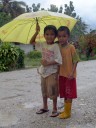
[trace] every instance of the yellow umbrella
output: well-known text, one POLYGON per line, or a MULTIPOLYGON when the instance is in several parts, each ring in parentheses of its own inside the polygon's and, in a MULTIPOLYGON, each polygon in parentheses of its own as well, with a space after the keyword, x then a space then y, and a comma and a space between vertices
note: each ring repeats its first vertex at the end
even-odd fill
POLYGON ((61 25, 65 25, 65 26, 69 27, 69 28, 71 31, 74 26, 76 22, 76 19, 73 18, 67 15, 61 13, 57 13, 48 11, 43 11, 44 10, 40 11, 28 13, 25 13, 19 16, 10 22, 0 28, 0 37, 3 42, 17 42, 27 44, 29 43, 31 38, 35 31, 37 19, 40 26, 40 32, 38 36, 37 37, 37 41, 44 41, 43 32, 45 26, 48 25, 55 25, 57 28, 61 26, 61 25))

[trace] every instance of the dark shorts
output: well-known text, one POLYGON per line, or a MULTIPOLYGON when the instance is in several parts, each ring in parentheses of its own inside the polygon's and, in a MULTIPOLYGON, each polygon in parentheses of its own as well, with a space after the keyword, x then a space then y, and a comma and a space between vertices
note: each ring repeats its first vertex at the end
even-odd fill
POLYGON ((76 83, 76 79, 75 78, 71 80, 68 79, 68 78, 61 76, 59 76, 59 88, 60 98, 67 98, 72 99, 77 98, 77 92, 76 83))

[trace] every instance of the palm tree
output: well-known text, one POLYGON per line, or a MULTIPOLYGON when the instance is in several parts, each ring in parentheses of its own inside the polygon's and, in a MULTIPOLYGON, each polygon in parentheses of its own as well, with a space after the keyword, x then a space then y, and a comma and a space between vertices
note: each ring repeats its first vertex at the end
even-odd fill
POLYGON ((14 18, 19 15, 25 12, 25 7, 27 6, 25 2, 22 1, 18 2, 20 1, 10 0, 0 0, 0 5, 1 11, 7 13, 7 14, 12 16, 12 18, 14 18))

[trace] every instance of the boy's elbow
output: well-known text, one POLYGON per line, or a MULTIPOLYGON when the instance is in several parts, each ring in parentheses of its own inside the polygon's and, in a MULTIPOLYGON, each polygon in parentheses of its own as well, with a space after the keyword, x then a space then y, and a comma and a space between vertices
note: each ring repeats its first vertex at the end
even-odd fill
POLYGON ((34 46, 35 42, 35 41, 30 40, 30 44, 33 44, 34 46))

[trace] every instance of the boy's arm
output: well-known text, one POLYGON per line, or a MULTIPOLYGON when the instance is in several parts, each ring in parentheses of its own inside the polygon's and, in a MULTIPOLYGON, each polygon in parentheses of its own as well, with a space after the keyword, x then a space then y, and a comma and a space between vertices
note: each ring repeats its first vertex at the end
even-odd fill
POLYGON ((48 61, 43 59, 41 62, 42 65, 44 66, 48 66, 57 64, 59 64, 55 61, 48 62, 48 61))
POLYGON ((36 43, 35 40, 38 34, 36 31, 35 33, 32 37, 30 41, 31 42, 29 43, 34 45, 36 43))
POLYGON ((72 48, 71 51, 72 49, 72 54, 73 66, 71 74, 69 74, 69 79, 73 79, 74 77, 74 73, 76 69, 77 65, 77 64, 80 60, 78 55, 74 46, 70 47, 72 48))
POLYGON ((69 76, 69 79, 73 79, 73 76, 76 69, 77 65, 78 62, 77 62, 75 63, 74 63, 73 67, 72 72, 69 76))
POLYGON ((32 37, 30 41, 30 44, 35 44, 36 42, 35 41, 38 34, 40 30, 40 27, 37 21, 36 27, 36 31, 34 35, 32 37))
POLYGON ((77 65, 78 62, 75 62, 77 63, 74 63, 72 73, 73 75, 76 69, 77 65))

